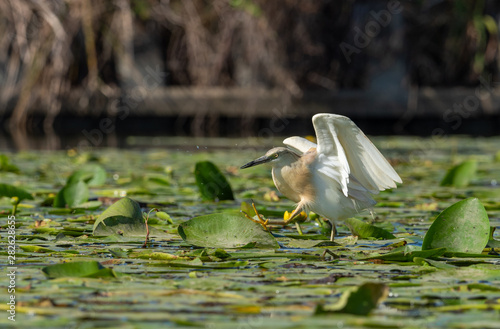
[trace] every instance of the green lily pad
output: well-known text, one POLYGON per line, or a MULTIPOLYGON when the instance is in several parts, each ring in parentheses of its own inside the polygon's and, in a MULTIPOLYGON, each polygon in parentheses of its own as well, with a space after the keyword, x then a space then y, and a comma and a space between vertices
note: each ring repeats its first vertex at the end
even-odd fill
POLYGON ((10 160, 8 156, 3 154, 0 154, 0 172, 8 172, 19 173, 20 171, 18 167, 10 163, 10 160))
POLYGON ((336 313, 342 313, 358 315, 367 315, 381 303, 388 295, 389 289, 385 284, 368 282, 358 287, 347 291, 343 294, 338 302, 332 305, 320 306, 317 307, 315 314, 336 313))
POLYGON ((69 182, 58 192, 54 200, 53 206, 58 208, 62 208, 66 207, 72 208, 84 203, 88 201, 89 196, 89 192, 88 187, 86 183, 80 180, 69 182))
POLYGON ((380 255, 372 256, 363 259, 378 259, 388 261, 402 261, 400 262, 409 261, 413 261, 414 257, 425 258, 433 258, 441 256, 447 251, 446 248, 439 248, 427 250, 414 250, 409 246, 405 246, 403 251, 396 251, 380 255))
POLYGON ((146 181, 152 182, 160 185, 169 186, 171 185, 169 180, 164 175, 158 174, 150 174, 145 177, 144 177, 146 181))
POLYGON ((364 239, 368 238, 385 239, 395 239, 396 237, 391 233, 383 229, 366 223, 358 219, 354 218, 349 218, 344 221, 349 228, 352 234, 360 238, 364 239))
POLYGON ((104 268, 99 262, 95 261, 78 261, 45 266, 42 270, 48 278, 73 277, 116 277, 116 275, 112 269, 104 268))
POLYGON ((75 209, 80 209, 91 210, 95 210, 99 208, 102 204, 102 202, 97 200, 93 201, 90 201, 82 203, 72 208, 75 209))
POLYGON ((244 201, 243 201, 240 206, 241 211, 245 213, 250 217, 252 217, 256 216, 255 210, 253 209, 252 205, 244 201))
POLYGON ((119 234, 125 236, 145 236, 146 232, 146 225, 144 221, 142 212, 138 203, 130 198, 125 197, 113 204, 100 215, 95 222, 93 228, 93 236, 107 236, 115 234, 119 234))
POLYGON ((24 251, 28 252, 45 253, 49 253, 54 252, 54 250, 47 248, 39 246, 33 245, 20 245, 19 248, 24 251))
POLYGON ((212 162, 207 161, 197 162, 195 168, 195 179, 203 200, 211 201, 218 200, 234 200, 233 192, 229 183, 222 173, 212 162))
POLYGON ((487 246, 489 246, 491 248, 500 248, 500 242, 499 240, 491 239, 488 242, 487 246))
POLYGON ((456 268, 456 266, 449 264, 445 263, 447 262, 440 261, 418 257, 413 257, 413 262, 420 266, 424 266, 428 265, 441 269, 451 269, 456 268))
POLYGON ((337 246, 341 245, 339 243, 328 240, 312 240, 302 239, 304 240, 296 239, 291 239, 288 244, 289 247, 296 248, 309 248, 327 246, 337 246))
POLYGON ((441 182, 440 186, 465 187, 469 185, 470 180, 474 178, 477 170, 477 162, 474 160, 468 160, 451 168, 447 173, 441 182))
POLYGON ((169 223, 169 224, 173 224, 173 221, 169 214, 165 212, 159 211, 155 213, 156 217, 169 223))
POLYGON ((33 196, 29 193, 23 189, 11 185, 5 184, 0 184, 0 197, 10 197, 10 198, 14 197, 18 197, 20 201, 25 199, 29 199, 32 200, 33 196))
POLYGON ((186 259, 186 257, 181 257, 167 253, 162 252, 143 251, 139 252, 135 252, 128 255, 132 258, 148 259, 153 260, 164 260, 168 261, 173 260, 186 259))
POLYGON ((77 170, 68 178, 67 183, 76 182, 81 180, 88 184, 88 186, 100 186, 104 184, 106 180, 106 173, 105 169, 101 166, 96 164, 88 164, 77 170))
POLYGON ((249 220, 240 213, 217 213, 193 218, 179 225, 178 232, 184 241, 190 244, 201 247, 222 248, 237 248, 242 247, 251 243, 255 243, 255 248, 279 248, 279 244, 271 234, 263 229, 261 225, 249 220))
POLYGON ((490 231, 490 225, 487 213, 480 201, 476 198, 469 198, 458 202, 449 207, 439 214, 429 229, 424 238, 422 246, 422 250, 441 248, 446 248, 448 252, 481 253, 485 246, 487 245, 490 231))

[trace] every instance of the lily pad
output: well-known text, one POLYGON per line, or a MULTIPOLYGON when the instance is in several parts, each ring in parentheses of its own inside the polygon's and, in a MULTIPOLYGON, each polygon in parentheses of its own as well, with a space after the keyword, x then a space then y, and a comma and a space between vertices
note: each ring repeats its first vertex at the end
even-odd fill
POLYGON ((345 292, 336 304, 324 306, 319 306, 316 310, 315 314, 336 313, 342 313, 358 315, 367 315, 381 303, 388 295, 389 289, 385 284, 368 282, 356 288, 345 292))
POLYGON ((488 242, 490 230, 490 226, 488 216, 484 207, 477 198, 469 198, 458 202, 449 207, 439 214, 429 229, 424 238, 422 246, 422 250, 438 248, 446 248, 448 252, 481 253, 488 242))
POLYGON ((457 165, 451 168, 441 182, 440 186, 465 187, 469 185, 470 180, 474 178, 477 170, 477 162, 474 160, 468 160, 457 165))
POLYGON ((291 239, 289 243, 288 244, 289 247, 296 248, 309 248, 327 246, 337 246, 341 245, 339 243, 328 240, 316 240, 302 239, 304 240, 296 239, 291 239))
POLYGON ((396 251, 388 253, 382 255, 372 256, 363 259, 378 259, 388 261, 413 261, 413 259, 417 257, 422 258, 430 258, 442 256, 447 251, 446 248, 439 248, 427 250, 414 250, 409 246, 405 246, 403 251, 396 251))
POLYGON ((156 217, 169 223, 169 224, 173 224, 173 221, 169 214, 165 212, 159 211, 157 212, 156 213, 156 217))
MULTIPOLYGON (((498 321, 499 291, 498 248, 484 249, 481 254, 446 252, 444 248, 421 250, 422 240, 432 221, 423 221, 456 202, 469 197, 477 197, 486 208, 492 225, 497 226, 500 207, 500 166, 490 160, 498 150, 500 137, 475 139, 452 136, 445 138, 419 139, 403 137, 377 137, 374 141, 388 157, 407 185, 376 195, 382 206, 376 212, 387 221, 371 223, 369 214, 361 213, 355 217, 392 233, 399 238, 390 240, 356 239, 345 225, 339 225, 338 246, 330 246, 328 221, 321 218, 302 223, 303 235, 298 235, 293 226, 270 225, 271 232, 282 248, 256 248, 256 241, 239 248, 199 248, 185 242, 177 232, 178 225, 193 217, 220 212, 238 212, 241 200, 254 200, 260 213, 275 223, 281 222, 284 211, 293 209, 293 201, 285 198, 269 201, 265 194, 276 190, 266 167, 240 172, 230 166, 239 163, 279 141, 250 139, 227 141, 229 146, 238 143, 239 151, 227 147, 193 150, 189 146, 213 141, 155 137, 154 145, 150 139, 138 140, 133 136, 126 139, 127 149, 96 148, 90 153, 82 153, 78 148, 67 152, 25 151, 7 154, 13 164, 19 165, 20 173, 0 172, 0 182, 22 188, 32 194, 36 201, 24 200, 18 206, 13 224, 9 198, 0 198, 0 216, 3 230, 15 233, 16 245, 15 263, 8 266, 16 266, 16 319, 26 328, 70 328, 84 319, 87 327, 123 327, 125 322, 141 328, 154 328, 163 326, 229 328, 241 326, 265 328, 400 328, 404 327, 461 328, 482 328, 495 326, 498 321), (92 236, 94 222, 112 203, 126 196, 138 202, 143 213, 153 207, 169 214, 174 224, 169 224, 167 214, 151 212, 149 218, 150 238, 144 249, 145 236, 123 236, 118 232, 105 237, 92 236), (52 204, 62 175, 79 169, 90 159, 99 159, 108 174, 104 187, 89 187, 102 203, 92 200, 72 208, 53 208, 52 204), (195 162, 213 158, 230 183, 238 202, 202 202, 193 174, 195 162), (456 145, 456 154, 470 154, 478 159, 477 183, 462 190, 438 186, 445 173, 438 171, 451 162, 449 145, 456 145), (389 286, 391 295, 365 316, 352 314, 344 301, 333 307, 345 291, 350 298, 363 282, 380 282, 389 286), (41 270, 45 266, 76 261, 97 261, 101 264, 89 272, 80 267, 72 273, 61 273, 57 279, 49 279, 41 270), (326 316, 313 316, 316 305, 325 304, 326 316), (155 176, 170 181, 170 185, 148 179, 155 176), (165 237, 155 236, 154 228, 167 232, 165 237), (326 224, 327 236, 320 235, 322 224, 326 224), (140 146, 149 144, 156 147, 151 151, 140 146), (420 154, 418 158, 409 155, 416 151, 420 154), (113 278, 113 269, 119 279, 113 278)), ((4 247, 0 252, 6 266, 12 258, 4 247)), ((495 246, 500 237, 495 231, 489 241, 495 246)), ((11 320, 0 319, 0 327, 5 327, 11 320)), ((241 207, 253 216, 251 206, 241 207)), ((353 299, 355 304, 364 306, 362 301, 353 299)), ((1 310, 8 310, 10 306, 4 303, 1 310)))
POLYGON ((91 210, 95 210, 99 208, 102 204, 102 202, 97 200, 93 200, 95 201, 90 201, 82 203, 72 208, 75 209, 80 209, 91 210))
POLYGON ((54 207, 62 208, 66 207, 72 208, 84 203, 88 201, 89 196, 89 192, 87 184, 83 181, 79 180, 69 182, 58 192, 54 200, 54 207))
POLYGON ((349 228, 352 234, 357 236, 363 239, 371 238, 380 239, 395 239, 396 237, 391 233, 381 228, 365 223, 359 219, 353 218, 349 218, 344 221, 349 228))
POLYGON ((102 266, 99 262, 95 261, 77 261, 46 266, 42 270, 48 278, 73 277, 116 277, 116 275, 112 269, 106 268, 102 266))
POLYGON ((23 189, 11 185, 5 184, 0 184, 0 197, 18 197, 20 201, 25 199, 29 199, 32 200, 33 196, 29 193, 23 189))
POLYGON ((67 183, 76 182, 81 180, 88 184, 88 186, 99 186, 104 184, 106 180, 106 173, 105 169, 101 166, 96 164, 88 164, 77 170, 68 178, 67 183))
POLYGON ((279 248, 278 243, 270 233, 264 230, 261 225, 248 219, 240 213, 217 213, 193 218, 179 225, 178 232, 184 241, 190 244, 201 247, 222 248, 237 248, 242 247, 251 243, 255 243, 255 248, 279 248))
POLYGON ((8 172, 19 173, 20 171, 18 167, 10 163, 10 160, 8 156, 3 154, 0 154, 0 172, 8 172))
POLYGON ((234 200, 233 192, 229 183, 225 177, 214 163, 207 161, 197 162, 195 168, 195 175, 196 183, 203 199, 208 201, 221 200, 234 200))
POLYGON ((136 258, 154 260, 164 260, 168 261, 172 260, 187 259, 186 257, 181 257, 167 253, 161 252, 144 251, 140 252, 135 252, 128 255, 132 258, 136 258))
POLYGON ((144 221, 142 212, 138 203, 130 198, 125 197, 113 204, 100 215, 95 222, 93 228, 93 236, 108 236, 114 234, 119 234, 125 236, 145 236, 146 232, 146 225, 144 221))

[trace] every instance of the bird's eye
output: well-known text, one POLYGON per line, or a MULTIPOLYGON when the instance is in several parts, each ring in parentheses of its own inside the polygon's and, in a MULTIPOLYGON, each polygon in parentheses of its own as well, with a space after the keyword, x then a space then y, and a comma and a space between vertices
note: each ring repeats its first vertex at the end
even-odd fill
POLYGON ((278 158, 279 156, 279 155, 277 152, 275 155, 274 153, 274 158, 278 158))

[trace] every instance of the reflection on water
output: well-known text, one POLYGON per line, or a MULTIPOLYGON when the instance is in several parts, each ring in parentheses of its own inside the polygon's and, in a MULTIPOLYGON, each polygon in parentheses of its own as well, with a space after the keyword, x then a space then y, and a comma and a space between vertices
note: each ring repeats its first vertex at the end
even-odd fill
MULTIPOLYGON (((227 137, 236 137, 242 141, 237 147, 273 146, 280 145, 282 137, 314 135, 314 130, 309 117, 285 118, 254 118, 247 120, 240 118, 220 118, 217 125, 210 125, 208 121, 203 124, 192 118, 142 117, 118 121, 107 118, 61 118, 54 121, 54 129, 45 129, 39 125, 40 119, 34 118, 30 129, 26 130, 9 129, 4 125, 0 127, 0 149, 13 151, 24 150, 54 150, 74 148, 84 150, 91 148, 113 148, 188 147, 195 145, 206 145, 207 140, 222 141, 227 137), (198 139, 190 139, 184 136, 198 136, 198 139)), ((414 118, 401 128, 401 121, 393 117, 362 117, 353 119, 356 123, 367 135, 374 136, 400 135, 421 136, 432 136, 431 141, 452 138, 457 134, 477 136, 484 135, 499 135, 496 121, 483 118, 470 118, 458 127, 448 124, 441 118, 414 118)), ((223 146, 223 142, 213 147, 229 147, 227 143, 223 146)), ((420 137, 409 137, 416 140, 420 137)))
MULTIPOLYGON (((140 119, 124 122, 109 131, 100 125, 90 124, 83 119, 79 120, 59 120, 57 130, 49 130, 42 134, 41 130, 24 132, 14 130, 8 132, 0 127, 0 150, 18 151, 23 150, 47 150, 76 149, 82 151, 98 148, 131 148, 142 149, 146 148, 193 149, 197 147, 224 148, 250 148, 263 149, 275 146, 280 146, 284 137, 313 135, 314 131, 311 122, 303 119, 287 120, 286 125, 279 125, 271 120, 257 120, 243 131, 241 122, 237 120, 229 120, 220 125, 220 130, 213 136, 225 136, 223 137, 205 137, 211 134, 203 134, 198 137, 186 137, 196 135, 189 128, 177 127, 176 123, 163 118, 157 118, 153 121, 140 119), (254 137, 244 137, 248 132, 253 132, 254 137)), ((420 120, 413 123, 415 127, 408 125, 408 131, 406 135, 397 135, 392 138, 405 138, 415 143, 414 147, 422 152, 426 153, 442 142, 449 147, 449 141, 460 137, 454 134, 475 135, 491 135, 491 129, 486 129, 480 121, 474 122, 470 120, 459 129, 455 130, 440 128, 441 134, 434 136, 432 132, 435 127, 441 127, 441 120, 420 120), (432 136, 425 138, 419 137, 414 135, 432 136)), ((396 121, 385 119, 364 119, 355 121, 358 125, 367 135, 374 136, 380 135, 385 136, 393 134, 396 121)), ((494 137, 487 140, 494 140, 494 137)), ((494 124, 493 119, 490 124, 494 124)))
MULTIPOLYGON (((84 150, 90 148, 97 148, 162 147, 182 146, 186 144, 185 137, 172 137, 176 136, 199 136, 191 140, 199 144, 206 144, 206 140, 225 140, 217 136, 232 137, 240 137, 246 144, 272 145, 271 141, 278 136, 286 135, 285 126, 276 126, 276 123, 268 120, 250 123, 240 120, 228 119, 221 123, 217 132, 213 132, 193 130, 192 125, 196 122, 173 120, 162 118, 129 120, 106 126, 102 121, 84 118, 80 120, 73 119, 57 121, 57 129, 43 132, 39 127, 27 132, 13 129, 8 131, 0 129, 0 149, 13 151, 24 150, 54 150, 75 148, 84 150), (252 133, 259 137, 249 138, 243 137, 252 133)), ((307 125, 302 125, 299 120, 294 122, 290 121, 286 127, 290 134, 306 135, 313 133, 312 125, 307 119, 307 125)), ((228 147, 218 142, 217 147, 228 147)))
POLYGON ((80 134, 62 136, 54 134, 50 135, 8 136, 4 134, 0 134, 0 151, 41 150, 57 150, 76 149, 82 152, 100 148, 141 149, 157 148, 193 151, 203 150, 224 149, 255 149, 259 151, 280 145, 284 137, 279 136, 259 137, 241 137, 237 138, 213 137, 159 136, 136 136, 113 134, 109 134, 105 136, 96 143, 97 140, 88 139, 80 134))

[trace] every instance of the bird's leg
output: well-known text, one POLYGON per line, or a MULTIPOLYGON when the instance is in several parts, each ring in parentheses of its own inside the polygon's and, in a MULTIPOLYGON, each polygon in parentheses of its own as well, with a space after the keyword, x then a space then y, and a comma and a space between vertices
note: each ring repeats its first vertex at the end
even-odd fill
POLYGON ((334 222, 332 220, 331 222, 332 227, 331 232, 330 241, 332 241, 333 243, 334 239, 334 238, 336 234, 336 226, 334 222))
POLYGON ((242 211, 245 216, 246 217, 254 222, 259 224, 263 226, 263 228, 267 231, 269 231, 268 227, 267 229, 267 224, 269 221, 269 219, 264 219, 263 215, 259 214, 259 213, 256 208, 255 203, 252 202, 252 206, 257 218, 257 219, 254 218, 248 215, 246 212, 242 211))

